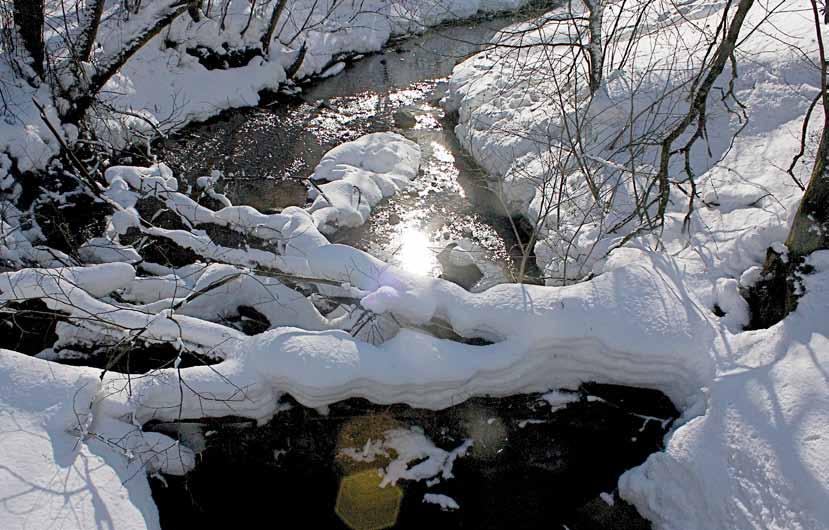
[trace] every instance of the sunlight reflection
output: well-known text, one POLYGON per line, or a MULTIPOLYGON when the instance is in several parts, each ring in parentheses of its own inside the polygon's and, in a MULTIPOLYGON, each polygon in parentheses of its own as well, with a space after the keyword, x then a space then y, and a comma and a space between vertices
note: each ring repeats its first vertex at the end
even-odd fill
POLYGON ((395 265, 412 273, 426 275, 436 275, 440 273, 440 266, 430 240, 426 233, 414 226, 405 226, 396 236, 397 250, 394 257, 395 265))

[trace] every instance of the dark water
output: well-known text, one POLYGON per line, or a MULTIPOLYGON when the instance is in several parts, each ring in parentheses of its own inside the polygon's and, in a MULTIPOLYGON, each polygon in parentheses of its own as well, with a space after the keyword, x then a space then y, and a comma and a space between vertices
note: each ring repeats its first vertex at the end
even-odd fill
POLYGON ((619 475, 662 447, 660 442, 677 411, 659 392, 588 384, 563 409, 555 410, 537 394, 496 399, 480 397, 441 411, 426 411, 399 405, 378 407, 358 398, 332 405, 325 415, 294 404, 259 429, 233 420, 199 426, 208 435, 196 469, 184 478, 166 477, 167 486, 153 479, 153 491, 164 529, 207 528, 349 528, 367 528, 572 529, 631 529, 650 528, 632 507, 615 498, 612 506, 598 494, 611 498, 619 475), (450 451, 471 439, 471 448, 452 463, 451 477, 442 476, 433 486, 426 480, 401 480, 396 484, 378 488, 379 473, 395 454, 363 463, 343 455, 348 450, 359 452, 390 429, 413 429, 421 432, 438 447, 450 451), (426 493, 447 495, 459 505, 458 510, 444 510, 423 500, 426 493))

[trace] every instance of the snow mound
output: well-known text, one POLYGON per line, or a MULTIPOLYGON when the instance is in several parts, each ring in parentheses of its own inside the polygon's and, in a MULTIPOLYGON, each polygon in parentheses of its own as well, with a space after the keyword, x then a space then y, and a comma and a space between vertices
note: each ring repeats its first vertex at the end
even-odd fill
POLYGON ((688 403, 713 375, 713 361, 700 345, 714 341, 715 329, 705 312, 677 286, 669 263, 661 263, 642 253, 634 263, 626 263, 606 272, 591 282, 563 288, 503 285, 475 294, 442 280, 409 279, 408 291, 398 277, 403 273, 388 267, 377 280, 361 280, 359 272, 351 277, 352 285, 371 291, 362 302, 375 310, 391 313, 403 321, 425 322, 438 315, 461 336, 485 336, 497 342, 490 346, 471 346, 404 329, 380 346, 367 345, 342 332, 308 333, 297 330, 275 330, 250 339, 241 348, 248 363, 279 390, 286 391, 308 406, 319 406, 357 395, 382 403, 403 402, 422 407, 441 408, 473 395, 502 395, 560 387, 572 387, 589 380, 658 388, 679 404, 688 403))
POLYGON ((829 268, 824 265, 820 273, 807 278, 807 293, 794 314, 773 328, 723 338, 723 351, 741 352, 733 369, 721 373, 710 386, 704 404, 685 413, 689 420, 672 435, 665 451, 651 455, 645 463, 621 476, 619 492, 659 528, 674 530, 693 528, 778 529, 796 530, 825 528, 829 519, 829 437, 829 340, 826 316, 829 312, 829 268))
POLYGON ((342 227, 354 227, 365 223, 371 212, 372 207, 382 200, 395 194, 408 186, 410 181, 417 175, 421 160, 420 146, 396 133, 383 132, 366 135, 354 141, 343 144, 330 150, 322 159, 311 176, 313 180, 326 182, 312 192, 312 197, 316 197, 309 209, 320 231, 329 234, 342 227))
POLYGON ((0 350, 0 454, 0 481, 3 485, 3 507, 0 511, 0 527, 5 529, 42 528, 158 528, 158 513, 152 501, 146 471, 160 470, 179 474, 192 467, 193 455, 171 439, 154 433, 142 433, 138 427, 97 413, 95 404, 100 384, 97 370, 68 367, 36 359, 6 350, 0 350))

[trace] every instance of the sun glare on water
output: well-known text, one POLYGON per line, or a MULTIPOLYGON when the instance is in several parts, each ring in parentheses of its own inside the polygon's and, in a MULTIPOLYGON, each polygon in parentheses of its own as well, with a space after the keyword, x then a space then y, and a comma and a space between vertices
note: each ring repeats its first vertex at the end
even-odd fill
POLYGON ((395 265, 412 273, 423 275, 436 275, 441 271, 433 247, 429 238, 423 231, 413 226, 405 226, 396 236, 397 250, 394 256, 395 265))

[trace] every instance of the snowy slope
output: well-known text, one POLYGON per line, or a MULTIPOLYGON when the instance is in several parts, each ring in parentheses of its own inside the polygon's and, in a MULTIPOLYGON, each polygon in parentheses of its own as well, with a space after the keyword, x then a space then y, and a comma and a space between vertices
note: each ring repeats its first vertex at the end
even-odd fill
POLYGON ((680 530, 710 528, 757 529, 823 529, 829 524, 829 357, 829 251, 821 251, 810 260, 819 272, 807 279, 808 294, 802 299, 796 312, 772 329, 735 335, 724 334, 716 346, 720 356, 733 356, 731 369, 722 369, 708 389, 706 412, 679 428, 671 437, 666 451, 652 455, 642 466, 630 471, 619 480, 620 492, 659 528, 680 530))
MULTIPOLYGON (((644 465, 625 474, 619 482, 620 492, 660 529, 817 529, 829 527, 829 441, 826 437, 829 420, 829 355, 826 251, 811 257, 818 272, 806 280, 806 294, 795 313, 770 330, 740 332, 749 315, 737 287, 751 285, 770 245, 783 241, 801 193, 785 170, 798 148, 800 129, 806 110, 819 88, 819 77, 794 46, 817 53, 808 2, 790 2, 758 31, 753 31, 740 48, 736 94, 748 111, 748 122, 730 146, 731 137, 742 124, 716 107, 709 116, 710 154, 701 149, 693 153, 696 182, 704 201, 691 216, 690 235, 681 232, 688 198, 676 193, 668 211, 661 252, 646 251, 655 260, 665 260, 676 273, 678 289, 702 306, 719 328, 712 337, 698 336, 696 354, 711 355, 715 376, 701 385, 705 397, 685 410, 683 425, 668 437, 666 451, 651 456, 644 465), (717 320, 709 312, 715 305, 728 314, 717 320)), ((494 188, 503 190, 508 204, 534 221, 540 216, 539 204, 554 194, 538 187, 556 161, 550 150, 550 131, 559 131, 566 118, 540 94, 552 89, 530 70, 523 79, 517 66, 532 64, 543 51, 483 53, 456 67, 447 104, 459 112, 458 138, 492 174, 494 188)), ((625 105, 642 106, 670 82, 657 71, 641 76, 643 70, 667 60, 693 65, 695 58, 676 42, 690 43, 694 27, 714 27, 721 13, 719 4, 683 3, 684 21, 664 41, 652 36, 636 43, 647 52, 625 72, 612 72, 594 103, 595 134, 588 135, 587 152, 604 161, 608 155, 605 144, 627 120, 625 105), (647 90, 632 91, 630 79, 644 80, 647 90)), ((603 234, 601 220, 579 214, 547 228, 535 251, 553 281, 600 272, 624 249, 605 254, 625 234, 603 234)), ((798 179, 809 179, 811 138, 805 159, 794 168, 798 179)), ((744 35, 762 21, 765 11, 759 7, 749 16, 744 35)), ((525 38, 524 43, 552 42, 555 37, 542 31, 525 38)), ((643 236, 630 242, 632 247, 653 248, 653 241, 643 236)), ((623 194, 609 217, 628 213, 623 194)), ((728 70, 718 84, 727 87, 728 70)), ((588 202, 577 198, 578 209, 588 202)))
POLYGON ((0 350, 0 483, 2 487, 2 508, 0 512, 0 527, 7 529, 52 529, 111 528, 115 529, 158 528, 158 514, 151 497, 146 474, 154 470, 177 471, 180 456, 192 463, 192 454, 169 438, 153 433, 141 433, 137 427, 95 414, 95 405, 100 385, 98 370, 69 367, 36 359, 6 350, 0 350))
MULTIPOLYGON (((638 37, 626 67, 606 74, 605 83, 588 104, 587 94, 557 83, 564 72, 547 73, 554 66, 563 70, 572 63, 558 47, 551 50, 565 61, 548 58, 549 45, 569 39, 552 20, 563 17, 563 9, 549 14, 547 21, 519 24, 492 40, 507 47, 480 54, 455 67, 445 105, 460 115, 456 132, 461 143, 494 178, 493 188, 501 192, 508 207, 541 225, 541 239, 534 250, 551 283, 583 278, 602 257, 638 225, 629 222, 613 233, 607 231, 632 213, 633 197, 648 185, 642 178, 632 178, 617 168, 651 174, 659 156, 655 146, 647 147, 649 137, 661 138, 688 108, 681 85, 695 74, 707 48, 698 44, 697 27, 715 28, 722 15, 721 5, 686 1, 678 11, 672 2, 653 2, 644 14, 651 30, 638 37), (612 201, 609 211, 597 211, 585 184, 585 166, 612 201), (622 131, 627 135, 649 133, 633 167, 628 151, 614 148, 622 131), (584 152, 580 163, 562 161, 573 149, 566 138, 578 135, 584 152), (565 201, 561 209, 545 214, 561 197, 565 201), (566 172, 567 185, 560 188, 560 172, 566 172), (557 93, 580 102, 559 101, 557 93)), ((707 144, 693 148, 690 159, 700 197, 690 220, 691 241, 681 232, 689 198, 674 187, 662 238, 671 252, 688 258, 687 266, 701 266, 735 277, 762 258, 771 241, 785 239, 787 215, 802 193, 785 171, 797 149, 801 121, 819 88, 819 77, 795 46, 817 53, 807 3, 795 2, 766 19, 762 5, 749 12, 743 34, 749 36, 738 49, 739 75, 734 83, 736 99, 748 109, 747 124, 718 101, 729 85, 730 68, 722 74, 709 100, 707 144), (750 31, 762 22, 761 31, 750 31)), ((676 181, 684 181, 681 155, 676 157, 670 169, 676 181)), ((794 173, 801 181, 808 176, 809 166, 801 160, 794 173)), ((605 15, 605 31, 610 32, 616 18, 610 12, 605 15)), ((618 54, 628 45, 623 37, 616 45, 618 54)), ((654 246, 654 242, 640 238, 641 245, 654 246)))

